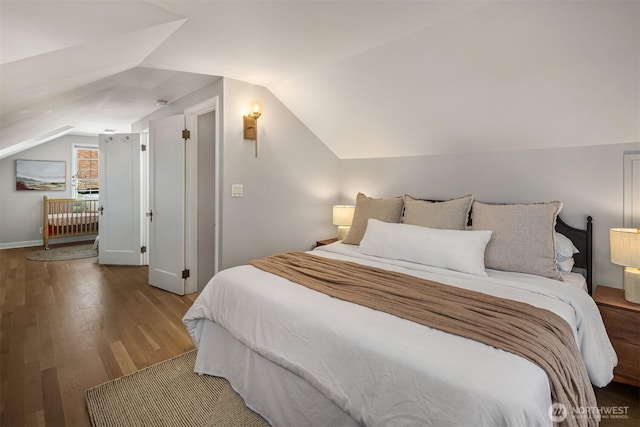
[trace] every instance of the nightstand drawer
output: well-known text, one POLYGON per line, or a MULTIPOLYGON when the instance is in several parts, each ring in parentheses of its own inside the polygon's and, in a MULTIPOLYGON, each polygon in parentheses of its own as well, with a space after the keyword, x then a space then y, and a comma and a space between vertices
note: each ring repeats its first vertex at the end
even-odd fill
POLYGON ((611 339, 614 348, 618 357, 618 364, 614 371, 615 380, 626 383, 632 384, 636 384, 640 383, 640 346, 617 340, 611 339))
POLYGON ((608 335, 618 357, 618 364, 614 371, 614 380, 640 387, 640 304, 634 304, 624 299, 624 290, 602 286, 598 286, 595 291, 593 297, 601 314, 608 335))
POLYGON ((623 341, 632 344, 636 346, 640 346, 640 317, 635 313, 609 307, 605 306, 600 306, 599 308, 609 336, 612 340, 614 339, 623 341))

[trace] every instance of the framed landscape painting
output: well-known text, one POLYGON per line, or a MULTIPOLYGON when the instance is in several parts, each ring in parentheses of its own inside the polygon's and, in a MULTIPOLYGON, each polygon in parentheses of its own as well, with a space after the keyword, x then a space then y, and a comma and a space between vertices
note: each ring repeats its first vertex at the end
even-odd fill
POLYGON ((66 191, 66 161, 60 161, 22 160, 16 160, 16 190, 61 191, 66 191))

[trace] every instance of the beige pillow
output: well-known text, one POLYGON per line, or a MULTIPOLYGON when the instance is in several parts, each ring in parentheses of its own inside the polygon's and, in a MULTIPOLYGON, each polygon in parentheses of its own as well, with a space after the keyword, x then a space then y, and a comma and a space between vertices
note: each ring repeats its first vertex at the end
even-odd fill
POLYGON ((472 229, 477 230, 489 230, 493 232, 485 252, 485 268, 526 273, 562 280, 561 276, 556 267, 554 237, 556 218, 562 207, 562 203, 557 201, 545 203, 523 204, 488 204, 474 201, 472 207, 472 229))
POLYGON ((404 212, 402 222, 408 224, 440 229, 466 230, 469 213, 473 199, 473 195, 467 195, 460 198, 439 202, 434 202, 416 199, 409 195, 404 195, 404 212))
POLYGON ((398 197, 386 199, 375 199, 367 196, 359 192, 356 199, 356 204, 352 224, 348 234, 342 243, 358 245, 362 239, 366 230, 368 219, 372 218, 391 223, 399 223, 402 212, 403 205, 403 201, 402 197, 398 197))

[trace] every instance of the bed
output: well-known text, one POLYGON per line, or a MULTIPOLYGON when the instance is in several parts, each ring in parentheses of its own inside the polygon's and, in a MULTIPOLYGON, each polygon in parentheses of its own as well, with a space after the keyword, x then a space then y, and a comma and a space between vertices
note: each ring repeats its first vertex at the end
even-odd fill
MULTIPOLYGON (((226 377, 248 405, 275 426, 540 425, 596 425, 599 417, 595 402, 577 407, 560 406, 552 396, 552 380, 545 370, 526 358, 490 345, 316 291, 261 268, 259 263, 226 269, 211 280, 182 319, 198 349, 195 372, 226 377)), ((570 330, 567 342, 577 348, 574 363, 582 367, 587 384, 578 391, 587 394, 611 381, 617 358, 607 336, 598 311, 591 297, 591 217, 583 231, 569 226, 557 217, 561 205, 543 206, 543 210, 554 212, 550 233, 554 243, 554 263, 558 263, 558 232, 569 239, 573 249, 571 270, 583 269, 585 273, 563 272, 557 278, 488 267, 477 273, 463 259, 456 238, 467 244, 470 235, 487 239, 485 228, 491 229, 491 237, 499 243, 509 229, 525 233, 531 247, 538 246, 536 227, 523 227, 521 205, 484 205, 468 200, 453 209, 433 213, 431 205, 422 205, 418 212, 431 218, 444 218, 445 225, 456 230, 431 228, 431 219, 425 224, 405 223, 409 201, 405 196, 400 207, 394 206, 390 217, 378 222, 358 196, 352 229, 345 241, 319 247, 310 252, 312 258, 336 264, 336 273, 346 265, 397 274, 420 283, 432 283, 463 292, 477 293, 553 314, 570 330), (433 241, 446 237, 432 254, 437 260, 398 259, 417 241, 426 236, 433 241), (348 237, 358 234, 356 223, 363 224, 367 224, 356 244, 346 244, 348 237), (472 235, 467 224, 472 202, 475 212, 472 235), (449 221, 456 211, 460 225, 449 221), (498 225, 491 225, 498 216, 498 225)), ((491 262, 487 245, 483 262, 491 262)), ((532 215, 531 222, 539 222, 539 216, 532 215)), ((541 206, 525 206, 525 212, 541 206)), ((518 236, 519 247, 525 236, 518 236)))
POLYGON ((43 196, 43 209, 42 213, 43 223, 42 227, 43 243, 45 249, 49 249, 49 240, 53 238, 57 238, 88 235, 97 235, 99 219, 98 200, 66 199, 50 199, 46 196, 43 196))

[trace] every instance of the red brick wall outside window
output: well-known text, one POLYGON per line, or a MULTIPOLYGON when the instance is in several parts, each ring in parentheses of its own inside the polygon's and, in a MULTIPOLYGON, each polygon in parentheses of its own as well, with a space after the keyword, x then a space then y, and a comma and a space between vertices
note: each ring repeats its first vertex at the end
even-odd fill
POLYGON ((76 168, 77 172, 74 177, 74 181, 76 184, 76 194, 78 198, 96 198, 99 192, 99 150, 96 148, 76 148, 76 168))

